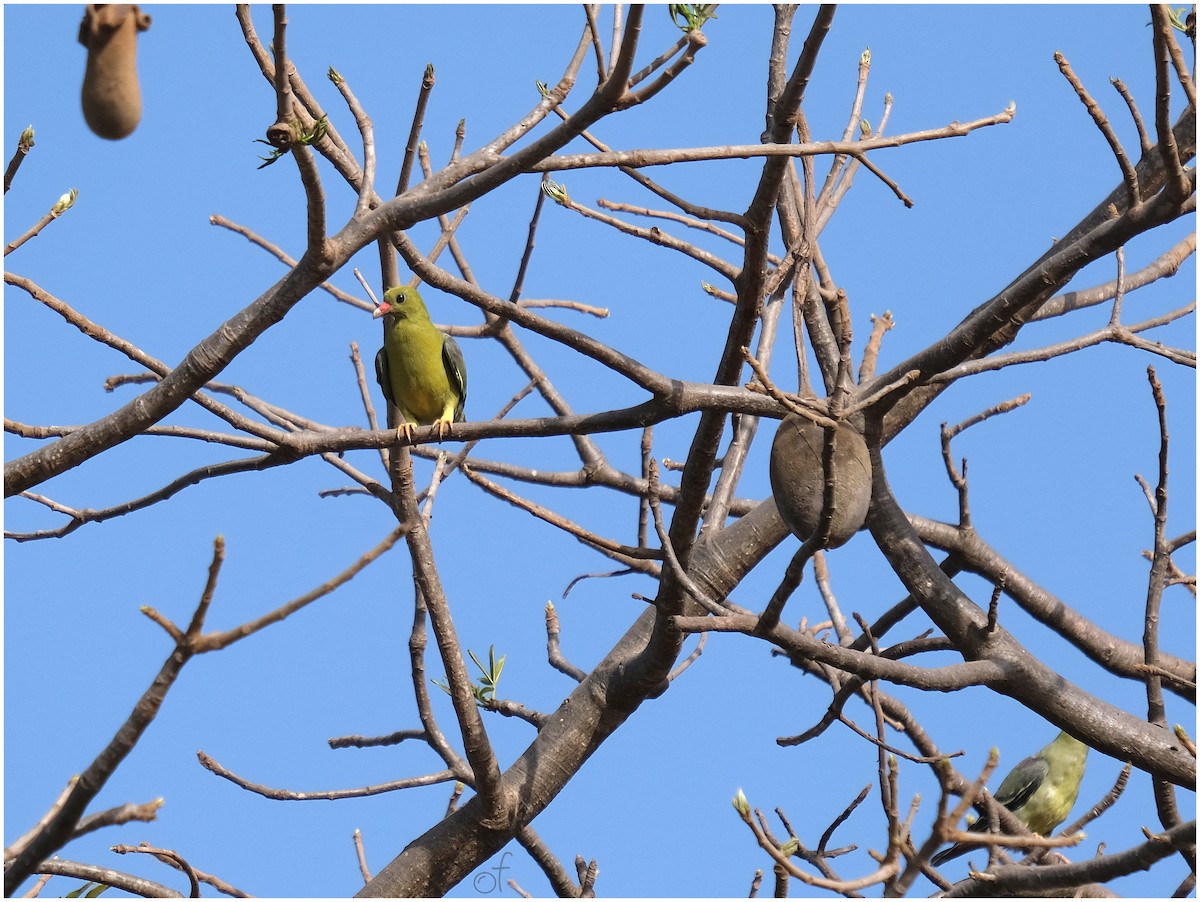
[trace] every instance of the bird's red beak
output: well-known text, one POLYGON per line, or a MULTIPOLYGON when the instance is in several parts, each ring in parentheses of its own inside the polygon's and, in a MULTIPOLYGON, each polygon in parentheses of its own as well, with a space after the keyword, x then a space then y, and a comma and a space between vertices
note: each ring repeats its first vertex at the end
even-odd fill
POLYGON ((373 318, 378 318, 390 312, 391 308, 391 304, 385 301, 380 304, 373 312, 373 318))

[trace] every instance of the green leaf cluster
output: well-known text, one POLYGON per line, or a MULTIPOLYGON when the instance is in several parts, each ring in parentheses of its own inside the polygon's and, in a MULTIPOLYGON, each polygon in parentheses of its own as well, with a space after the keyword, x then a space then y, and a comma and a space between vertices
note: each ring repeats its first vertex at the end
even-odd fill
MULTIPOLYGON (((324 137, 328 129, 328 119, 324 116, 315 122, 311 131, 304 131, 298 120, 294 120, 291 124, 293 135, 293 144, 311 145, 324 137)), ((274 163, 289 152, 290 148, 281 148, 273 147, 269 155, 260 158, 264 162, 256 168, 261 169, 274 163)), ((267 144, 271 143, 263 139, 255 139, 255 142, 267 144)), ((331 68, 331 78, 338 74, 331 68)))
MULTIPOLYGON (((488 662, 487 667, 483 664, 473 651, 468 649, 468 653, 481 672, 478 685, 471 688, 478 704, 482 707, 487 707, 495 700, 498 682, 506 661, 506 655, 502 655, 497 660, 494 645, 489 647, 488 662)), ((431 681, 449 695, 450 689, 446 682, 435 680, 431 681)))
POLYGON ((687 32, 701 29, 708 20, 717 18, 715 11, 717 4, 669 4, 668 8, 673 21, 682 31, 687 32))

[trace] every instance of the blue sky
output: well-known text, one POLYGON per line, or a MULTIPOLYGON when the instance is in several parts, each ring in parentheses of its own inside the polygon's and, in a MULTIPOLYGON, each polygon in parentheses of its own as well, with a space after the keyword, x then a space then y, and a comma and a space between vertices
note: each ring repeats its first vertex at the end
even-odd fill
MULTIPOLYGON (((981 118, 1017 103, 1013 123, 872 156, 917 204, 908 210, 865 171, 821 239, 823 254, 851 298, 859 355, 872 314, 891 310, 897 321, 880 358, 886 368, 937 337, 1012 279, 1119 182, 1117 163, 1052 60, 1059 49, 1100 101, 1131 153, 1137 136, 1108 78, 1120 76, 1151 117, 1153 69, 1145 6, 849 6, 839 9, 807 94, 805 111, 814 138, 841 137, 863 48, 873 54, 863 117, 877 124, 885 93, 893 95, 890 135, 981 118)), ((128 140, 105 142, 88 132, 78 106, 85 51, 76 41, 79 6, 4 6, 4 156, 31 122, 38 141, 5 199, 5 241, 26 229, 68 188, 79 188, 78 205, 5 261, 6 265, 169 364, 282 276, 279 262, 208 219, 219 213, 299 256, 304 238, 303 193, 291 160, 257 170, 276 100, 244 45, 231 6, 156 6, 139 48, 144 120, 128 140)), ((445 811, 448 786, 340 802, 276 803, 241 791, 197 766, 197 748, 251 780, 298 790, 349 788, 441 769, 425 747, 330 751, 328 737, 382 734, 417 724, 406 665, 411 596, 407 555, 397 548, 334 594, 273 629, 188 665, 153 727, 96 801, 97 808, 166 797, 158 822, 103 830, 67 848, 63 855, 180 885, 168 868, 109 854, 115 842, 163 845, 252 894, 344 897, 360 886, 350 834, 360 828, 375 872, 445 811)), ((165 635, 137 611, 144 604, 185 622, 199 596, 217 533, 228 547, 209 627, 229 629, 336 575, 395 526, 381 503, 361 497, 319 497, 346 479, 319 460, 203 483, 159 505, 55 539, 5 547, 5 838, 20 836, 111 736, 170 650, 165 635)), ((957 504, 940 460, 938 427, 1030 390, 1030 405, 960 436, 954 452, 969 457, 976 528, 1012 562, 1110 631, 1139 642, 1152 523, 1134 473, 1154 479, 1158 441, 1145 367, 1154 362, 1170 404, 1173 536, 1195 527, 1195 372, 1128 348, 1105 346, 1062 359, 975 378, 952 388, 884 453, 899 502, 923 516, 952 520, 957 504)), ((842 727, 801 748, 779 749, 774 739, 803 731, 823 714, 829 693, 744 636, 713 635, 697 665, 613 735, 533 826, 562 860, 597 859, 602 896, 741 896, 766 859, 728 804, 738 787, 765 812, 781 806, 811 844, 874 775, 874 750, 842 727)), ((536 103, 535 80, 557 81, 584 24, 579 6, 407 6, 289 6, 288 52, 346 140, 358 147, 352 119, 324 74, 331 65, 346 78, 376 125, 381 185, 394 184, 423 67, 432 61, 437 77, 423 134, 436 164, 448 158, 458 120, 467 117, 467 150, 487 141, 536 103)), ((561 597, 576 575, 614 569, 608 560, 455 477, 439 490, 432 537, 464 647, 508 655, 500 695, 551 711, 574 685, 545 664, 544 603, 553 599, 563 620, 563 651, 582 668, 598 661, 641 609, 630 593, 653 593, 647 578, 586 580, 561 597)), ((701 265, 550 207, 544 214, 524 297, 567 298, 612 309, 602 322, 559 310, 549 314, 678 379, 711 380, 730 312, 699 289, 716 278, 701 265)), ((618 148, 754 143, 762 130, 770 8, 723 5, 695 65, 654 102, 597 125, 597 137, 618 148)), ((324 424, 365 425, 348 353, 358 341, 369 366, 381 335, 367 314, 315 291, 219 377, 324 424)), ((104 379, 136 370, 10 286, 4 309, 5 416, 38 425, 90 423, 135 397, 136 386, 105 393, 104 379)), ((1004 770, 1051 739, 1056 729, 1012 701, 979 689, 951 696, 895 691, 970 775, 997 744, 1004 770)), ((105 508, 240 452, 168 438, 139 438, 35 489, 73 507, 105 508)), ((539 181, 528 175, 474 205, 458 236, 483 287, 507 297, 517 270, 539 181)), ((873 618, 905 594, 866 534, 828 556, 843 609, 873 618)), ((629 384, 537 336, 521 337, 580 413, 643 400, 629 384)), ((1008 604, 1005 624, 1068 678, 1133 713, 1145 713, 1144 689, 1104 674, 1008 604)), ((651 177, 707 206, 745 209, 761 164, 737 161, 655 170, 651 177)), ((623 495, 513 487, 604 534, 633 542, 638 505, 623 495)), ((499 349, 464 340, 471 381, 467 418, 488 419, 526 380, 499 349)), ((1091 826, 1082 854, 1128 847, 1156 825, 1148 778, 1137 773, 1115 811, 1091 826)), ((578 467, 568 440, 485 441, 478 455, 552 470, 578 467)), ((574 198, 660 205, 621 175, 593 169, 559 176, 574 198)), ((1178 274, 1128 298, 1127 322, 1194 300, 1194 259, 1178 274)), ((1178 587, 1163 600, 1163 648, 1194 656, 1194 600, 1178 587)), ((733 593, 738 604, 761 608, 796 546, 789 539, 733 593)), ((1108 307, 1028 328, 1017 345, 1036 348, 1104 325, 1108 307)), ((877 787, 834 839, 882 850, 877 787)), ((1127 269, 1139 270, 1191 230, 1182 221, 1127 248, 1127 269)), ((1174 863, 1115 885, 1125 895, 1169 895, 1184 872, 1174 863)), ((54 528, 62 517, 18 498, 6 506, 6 531, 54 528)), ((503 767, 533 739, 527 724, 487 719, 503 767)), ((663 7, 648 10, 639 66, 678 37, 663 7)), ((1078 811, 1110 789, 1121 764, 1093 753, 1078 811)), ((655 429, 655 457, 684 458, 695 417, 655 429)), ((770 425, 764 423, 740 495, 765 498, 770 425)), ((330 167, 322 165, 332 232, 352 213, 353 197, 330 167)), ((479 312, 454 297, 425 292, 435 322, 476 324, 479 312)), ((513 843, 504 874, 536 894, 549 891, 536 865, 513 843)), ((901 768, 901 799, 922 792, 927 826, 936 788, 921 765, 901 768)), ((616 466, 636 467, 639 434, 598 438, 616 466)), ((806 580, 784 616, 824 618, 817 590, 806 580)), ((1193 318, 1152 334, 1166 344, 1194 347, 1193 318)), ((1081 273, 1073 289, 1113 279, 1110 259, 1081 273)), ((454 895, 484 896, 493 874, 484 867, 454 895)), ((167 422, 216 428, 195 406, 182 408, 167 422)), ((1168 697, 1169 719, 1194 727, 1194 710, 1168 697)), ((353 261, 378 286, 377 256, 370 248, 353 261)), ((585 63, 570 110, 590 92, 595 72, 585 63)), ((382 478, 375 452, 353 452, 348 459, 382 478)), ((871 869, 862 848, 842 868, 847 876, 871 869)), ((807 8, 795 18, 793 57, 811 21, 807 8)), ((331 281, 362 297, 348 265, 331 281)), ((962 586, 985 605, 989 587, 965 578, 962 586)), ((7 437, 8 459, 39 445, 7 437)), ((544 416, 549 408, 529 398, 517 415, 544 416)), ((718 240, 683 233, 708 249, 730 255, 718 240)), ((270 8, 258 7, 254 21, 269 36, 270 8)), ((424 224, 412 236, 427 248, 436 234, 424 224)), ((448 699, 437 699, 444 727, 453 728, 448 699)), ((926 628, 915 615, 895 640, 926 628)), ((61 896, 75 884, 56 879, 47 892, 61 896)), ((1176 559, 1194 573, 1193 547, 1176 559)))

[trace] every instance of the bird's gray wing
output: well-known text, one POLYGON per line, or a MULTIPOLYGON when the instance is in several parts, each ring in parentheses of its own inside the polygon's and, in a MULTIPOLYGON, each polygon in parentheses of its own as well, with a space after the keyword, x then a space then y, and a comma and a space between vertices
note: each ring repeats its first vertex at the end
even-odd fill
POLYGON ((467 376, 464 356, 458 344, 452 336, 444 335, 442 350, 442 358, 450 385, 460 397, 455 410, 454 422, 464 422, 464 410, 467 393, 467 376))
POLYGON ((375 359, 375 369, 377 381, 386 400, 395 406, 395 400, 392 396, 392 392, 389 367, 385 348, 380 348, 375 359))
POLYGON ((1029 800, 1041 785, 1049 772, 1049 763, 1040 757, 1032 756, 1023 760, 1006 776, 993 796, 996 801, 1002 804, 1011 811, 1017 810, 1029 800))

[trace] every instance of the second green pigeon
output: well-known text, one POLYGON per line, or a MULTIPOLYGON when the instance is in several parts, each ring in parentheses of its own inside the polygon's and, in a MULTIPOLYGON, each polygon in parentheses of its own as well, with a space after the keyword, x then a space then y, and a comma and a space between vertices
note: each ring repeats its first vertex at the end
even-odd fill
MULTIPOLYGON (((1089 750, 1088 746, 1064 731, 1036 754, 1021 761, 1004 779, 992 798, 1006 807, 1034 833, 1047 836, 1067 818, 1077 799, 1089 750)), ((932 857, 931 863, 936 867, 975 848, 976 844, 955 844, 932 857)), ((967 830, 973 833, 985 833, 988 818, 980 817, 967 830)), ((981 837, 979 845, 986 844, 986 837, 981 837)))

